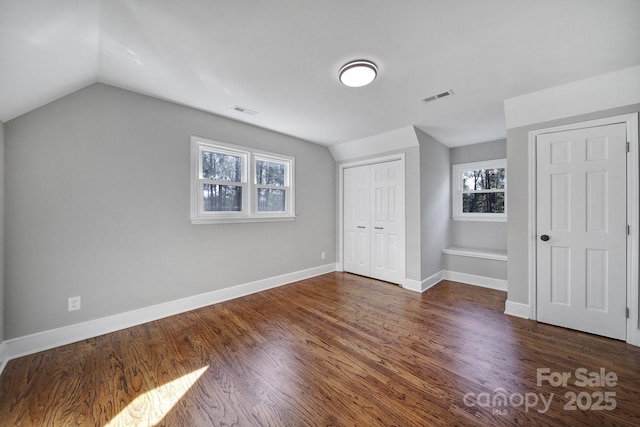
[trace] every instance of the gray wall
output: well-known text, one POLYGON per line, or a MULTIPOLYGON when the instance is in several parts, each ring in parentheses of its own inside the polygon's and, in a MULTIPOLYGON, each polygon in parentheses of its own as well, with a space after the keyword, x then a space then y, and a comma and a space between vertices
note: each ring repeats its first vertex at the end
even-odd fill
POLYGON ((15 119, 5 124, 6 186, 6 278, 5 338, 12 338, 271 277, 335 262, 335 163, 327 148, 263 129, 102 84, 95 84, 15 119), (202 225, 190 224, 190 138, 192 134, 296 157, 296 220, 291 222, 202 225), (82 311, 67 312, 67 297, 82 296, 82 311), (321 261, 320 252, 326 252, 326 259, 321 261))
MULTIPOLYGON (((421 183, 420 178, 421 174, 420 153, 421 147, 415 147, 405 150, 406 156, 405 162, 406 168, 405 172, 406 180, 405 186, 406 226, 406 234, 405 238, 406 250, 406 266, 407 270, 406 275, 408 279, 420 281, 423 275, 421 267, 422 259, 423 255, 421 247, 421 208, 420 199, 421 183)), ((420 132, 416 128, 416 133, 420 132)))
MULTIPOLYGON (((507 222, 463 221, 455 221, 451 220, 451 246, 457 247, 506 251, 507 247, 507 222)), ((506 140, 500 140, 459 147, 452 148, 450 152, 451 158, 451 165, 465 163, 490 160, 503 159, 507 157, 506 148, 506 140)))
POLYGON ((450 150, 428 134, 416 129, 416 133, 420 147, 420 176, 421 254, 421 281, 428 278, 442 270, 442 249, 449 247, 451 208, 450 157, 450 150))
POLYGON ((503 261, 478 258, 446 254, 443 254, 443 270, 460 273, 507 281, 507 262, 503 261))
POLYGON ((5 312, 4 295, 5 291, 4 256, 4 198, 5 200, 4 181, 5 170, 4 161, 5 144, 4 139, 4 123, 0 120, 0 343, 4 340, 4 322, 5 312))
MULTIPOLYGON (((507 222, 467 221, 455 221, 450 218, 450 246, 455 247, 501 251, 507 251, 507 222)), ((490 260, 443 254, 443 269, 450 271, 497 279, 507 280, 507 263, 503 261, 490 260)), ((457 164, 506 158, 506 140, 497 140, 488 142, 452 148, 450 154, 451 165, 457 164)))
POLYGON ((528 288, 529 272, 529 263, 528 248, 529 236, 528 232, 529 210, 528 190, 529 180, 529 158, 528 135, 530 131, 584 121, 640 111, 640 104, 634 105, 567 118, 518 128, 508 129, 507 135, 508 183, 508 239, 507 243, 509 260, 508 265, 508 301, 529 304, 529 292, 528 288))

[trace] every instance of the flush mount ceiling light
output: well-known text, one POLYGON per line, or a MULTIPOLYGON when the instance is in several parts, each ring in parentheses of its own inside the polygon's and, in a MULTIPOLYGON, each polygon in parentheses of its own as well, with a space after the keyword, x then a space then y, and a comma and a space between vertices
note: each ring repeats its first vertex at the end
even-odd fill
POLYGON ((356 60, 358 61, 353 61, 346 64, 339 70, 339 78, 342 84, 349 87, 360 87, 365 86, 374 81, 377 75, 377 67, 373 62, 365 60, 356 60))

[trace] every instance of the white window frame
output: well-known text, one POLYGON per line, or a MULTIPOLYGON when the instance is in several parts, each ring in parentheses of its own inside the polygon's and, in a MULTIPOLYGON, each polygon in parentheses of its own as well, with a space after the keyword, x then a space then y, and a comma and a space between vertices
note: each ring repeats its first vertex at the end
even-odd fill
POLYGON ((294 187, 295 167, 295 158, 279 154, 256 150, 246 147, 226 143, 192 135, 191 140, 191 220, 192 224, 209 224, 247 222, 286 221, 295 220, 295 191, 294 187), (203 151, 209 151, 241 157, 241 182, 238 183, 205 179, 201 176, 203 151), (204 210, 204 202, 202 189, 205 184, 235 185, 242 187, 242 211, 209 212, 204 210), (285 186, 257 185, 256 180, 256 164, 258 160, 281 164, 285 165, 285 186), (258 188, 285 190, 285 210, 280 212, 258 212, 258 188))
POLYGON ((506 158, 486 161, 474 162, 452 165, 452 205, 453 219, 460 221, 482 221, 507 222, 507 185, 508 179, 507 162, 506 158), (505 188, 501 189, 474 191, 463 191, 463 178, 462 176, 464 171, 489 169, 494 169, 497 168, 505 168, 505 188), (505 199, 505 213, 469 213, 463 212, 463 194, 468 193, 473 193, 475 192, 482 193, 503 192, 505 199))
POLYGON ((275 217, 280 217, 286 214, 290 210, 289 206, 293 192, 291 191, 292 179, 291 171, 293 164, 292 158, 285 158, 280 155, 276 155, 259 152, 255 152, 252 157, 252 166, 251 171, 253 175, 252 180, 255 186, 255 190, 252 194, 254 202, 255 212, 255 216, 264 218, 275 217), (258 184, 256 175, 257 165, 257 161, 264 161, 283 165, 285 170, 284 182, 284 186, 278 186, 258 184), (272 189, 285 191, 285 210, 278 212, 262 212, 258 211, 257 195, 259 189, 272 189))

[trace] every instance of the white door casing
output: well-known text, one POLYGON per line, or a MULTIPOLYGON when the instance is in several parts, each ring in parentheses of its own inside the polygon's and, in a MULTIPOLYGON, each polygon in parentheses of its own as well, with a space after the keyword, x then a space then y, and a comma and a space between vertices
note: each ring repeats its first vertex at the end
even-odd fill
POLYGON ((537 135, 536 145, 537 178, 536 247, 537 269, 537 320, 548 323, 618 339, 626 340, 627 272, 627 183, 626 159, 627 127, 625 123, 614 124, 537 135))
POLYGON ((403 160, 394 160, 343 169, 343 267, 345 271, 399 284, 403 284, 405 277, 405 225, 404 164, 403 160))

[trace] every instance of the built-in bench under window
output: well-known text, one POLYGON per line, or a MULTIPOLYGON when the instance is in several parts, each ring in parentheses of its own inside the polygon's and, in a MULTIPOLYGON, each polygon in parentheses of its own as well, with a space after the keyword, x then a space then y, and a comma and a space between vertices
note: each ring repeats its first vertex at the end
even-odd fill
POLYGON ((468 257, 485 259, 501 261, 508 261, 507 252, 503 251, 476 249, 455 247, 451 247, 442 250, 442 253, 450 255, 463 256, 468 257))

